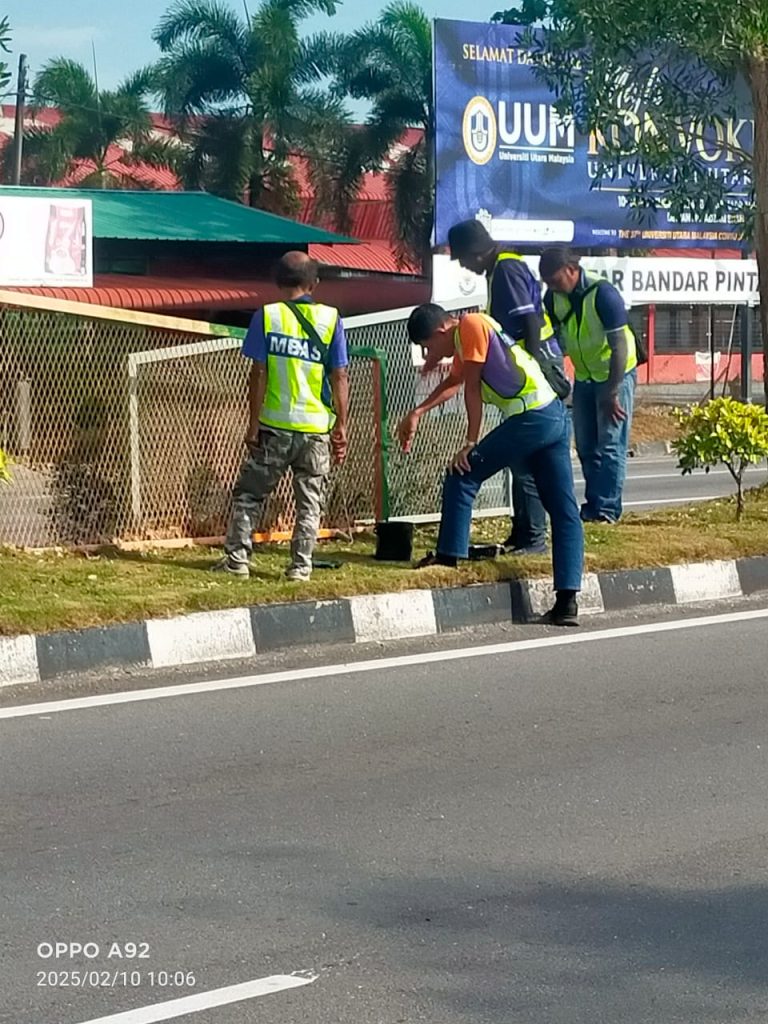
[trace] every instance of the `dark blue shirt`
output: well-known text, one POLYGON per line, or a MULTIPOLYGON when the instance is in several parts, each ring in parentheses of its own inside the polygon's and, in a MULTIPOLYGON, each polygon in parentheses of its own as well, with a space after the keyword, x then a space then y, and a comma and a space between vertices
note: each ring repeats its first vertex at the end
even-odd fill
POLYGON ((541 286, 522 259, 506 259, 497 263, 493 272, 490 291, 490 314, 513 340, 519 341, 524 339, 524 325, 526 316, 531 314, 540 315, 542 308, 541 286))
MULTIPOLYGON (((267 343, 264 325, 264 312, 261 308, 255 312, 243 343, 242 354, 253 361, 263 363, 267 363, 267 343)), ((348 358, 347 343, 341 317, 337 321, 329 348, 328 371, 348 367, 348 358)), ((305 306, 313 304, 313 300, 308 294, 295 301, 305 306)))
MULTIPOLYGON (((606 332, 616 330, 628 325, 628 318, 624 301, 619 292, 609 281, 602 279, 597 286, 595 298, 596 312, 606 332)), ((581 320, 585 292, 589 286, 583 269, 579 284, 568 297, 578 324, 581 320)), ((548 290, 544 296, 544 305, 554 324, 558 324, 554 313, 554 297, 552 291, 548 290)))
MULTIPOLYGON (((506 259, 496 263, 492 278, 490 292, 490 315, 499 322, 506 334, 516 341, 525 341, 525 321, 527 316, 534 315, 541 321, 543 304, 540 284, 524 261, 517 259, 506 259)), ((542 359, 554 361, 557 365, 562 366, 562 353, 554 338, 553 338, 542 345, 542 359)))

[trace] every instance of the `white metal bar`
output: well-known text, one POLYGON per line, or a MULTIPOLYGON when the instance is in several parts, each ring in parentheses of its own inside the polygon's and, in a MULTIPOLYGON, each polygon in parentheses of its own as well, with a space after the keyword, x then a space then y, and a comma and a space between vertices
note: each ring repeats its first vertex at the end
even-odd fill
MULTIPOLYGON (((441 518, 440 512, 435 513, 431 513, 412 515, 390 516, 389 522, 409 522, 417 524, 423 524, 435 522, 439 522, 441 518)), ((502 517, 510 517, 510 510, 509 506, 503 506, 494 508, 473 510, 472 519, 502 517)))
POLYGON ((135 355, 129 355, 127 360, 129 401, 129 450, 131 493, 131 505, 134 528, 138 526, 141 520, 141 469, 139 423, 138 398, 138 361, 135 355))
POLYGON ((0 289, 0 304, 66 314, 94 319, 111 321, 216 337, 224 335, 231 336, 240 329, 236 329, 201 321, 124 309, 57 299, 29 293, 0 289))
MULTIPOLYGON (((378 324, 396 322, 407 320, 415 307, 409 306, 370 314, 366 314, 344 318, 344 327, 349 330, 357 328, 361 328, 378 324)), ((466 308, 466 300, 455 300, 440 304, 449 311, 466 308)))
POLYGON ((156 363, 234 349, 239 349, 242 343, 239 338, 217 338, 213 337, 206 341, 194 342, 166 348, 145 351, 133 354, 130 358, 135 360, 137 365, 143 365, 156 363))

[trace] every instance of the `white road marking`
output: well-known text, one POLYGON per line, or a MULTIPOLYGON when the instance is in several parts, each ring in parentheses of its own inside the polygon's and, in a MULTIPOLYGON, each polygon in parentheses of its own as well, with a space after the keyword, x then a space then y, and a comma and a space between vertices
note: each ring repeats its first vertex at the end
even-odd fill
POLYGON ((203 1010, 226 1005, 305 985, 315 981, 317 976, 309 974, 300 975, 275 975, 236 985, 230 986, 114 1014, 83 1022, 83 1024, 153 1024, 203 1010))
POLYGON ((673 498, 626 501, 623 502, 623 507, 672 504, 683 504, 729 498, 731 496, 727 494, 718 494, 707 496, 681 496, 673 498))
POLYGON ((195 683, 185 684, 0 708, 0 719, 6 719, 48 715, 55 712, 79 710, 252 687, 276 683, 327 678, 451 661, 509 654, 546 648, 605 641, 637 636, 746 622, 768 618, 768 608, 758 609, 585 632, 568 631, 556 636, 535 638, 483 646, 429 652, 363 661, 310 667, 220 680, 207 680, 195 683))

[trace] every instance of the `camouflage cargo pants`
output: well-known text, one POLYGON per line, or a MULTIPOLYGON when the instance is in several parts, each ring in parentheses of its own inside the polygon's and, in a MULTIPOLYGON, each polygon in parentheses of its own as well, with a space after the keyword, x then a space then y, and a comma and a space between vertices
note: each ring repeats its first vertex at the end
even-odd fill
POLYGON ((232 511, 225 544, 225 550, 231 562, 248 562, 252 549, 252 534, 265 502, 289 467, 292 471, 296 510, 296 518, 291 547, 292 566, 311 569, 313 552, 325 501, 327 480, 330 469, 330 447, 328 435, 309 434, 261 427, 259 433, 258 447, 246 457, 234 490, 232 511))

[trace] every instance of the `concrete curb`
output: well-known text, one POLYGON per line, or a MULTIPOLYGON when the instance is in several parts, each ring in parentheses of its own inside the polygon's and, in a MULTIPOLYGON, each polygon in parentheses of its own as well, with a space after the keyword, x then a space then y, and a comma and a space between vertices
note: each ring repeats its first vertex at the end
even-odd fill
MULTIPOLYGON (((380 642, 442 634, 481 624, 531 623, 552 603, 551 579, 535 579, 387 594, 362 595, 344 599, 237 608, 77 631, 0 638, 0 687, 52 680, 72 673, 123 668, 163 668, 251 657, 293 645, 380 642)), ((652 605, 680 605, 746 596, 768 588, 768 555, 746 559, 697 563, 585 575, 579 607, 586 614, 636 609, 652 605)))
POLYGON ((652 457, 668 456, 673 454, 672 441, 662 441, 660 442, 641 442, 631 446, 628 454, 632 458, 636 458, 640 459, 652 457))

